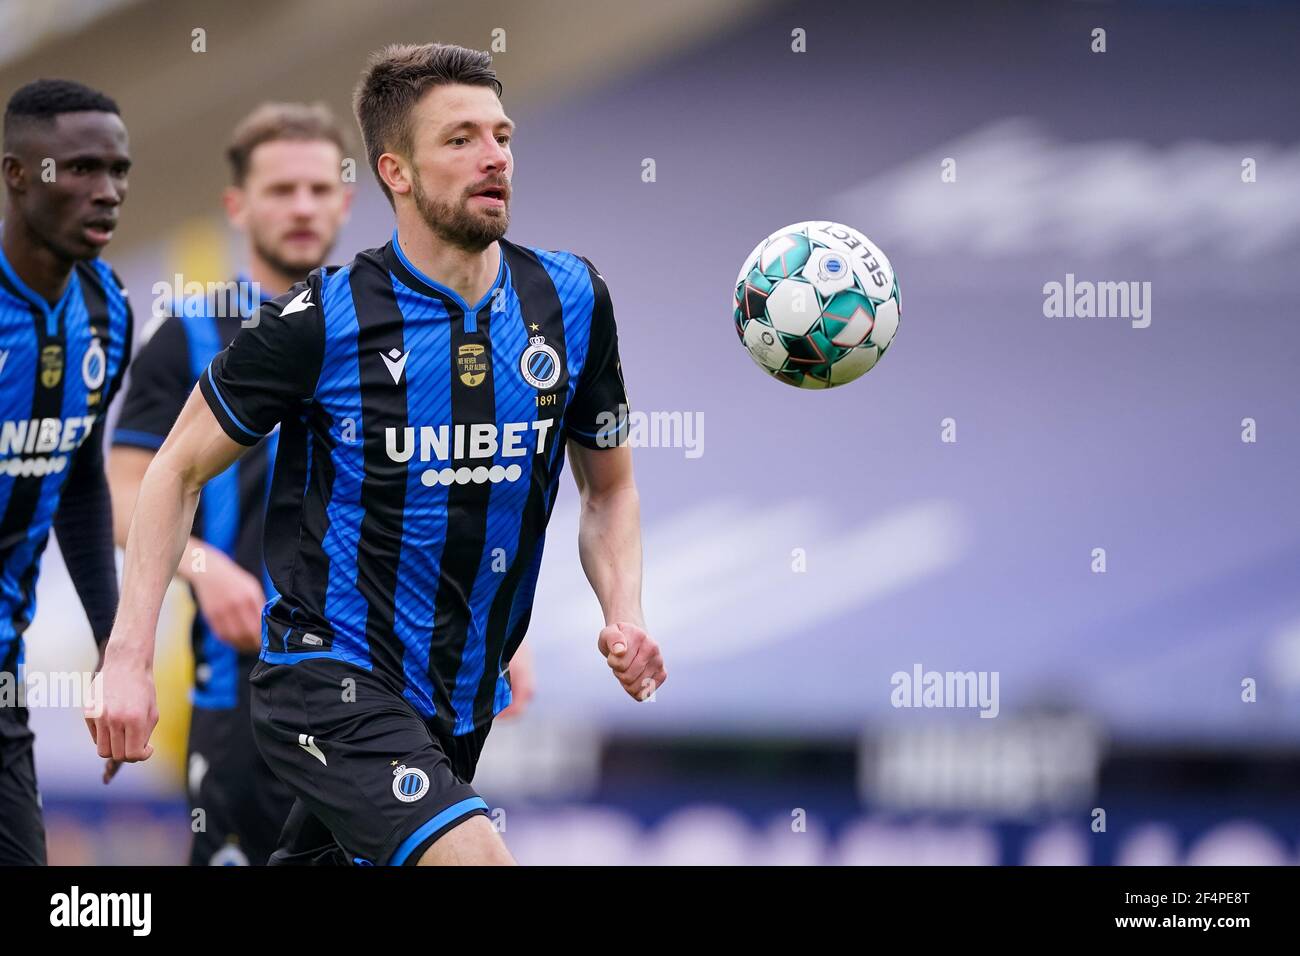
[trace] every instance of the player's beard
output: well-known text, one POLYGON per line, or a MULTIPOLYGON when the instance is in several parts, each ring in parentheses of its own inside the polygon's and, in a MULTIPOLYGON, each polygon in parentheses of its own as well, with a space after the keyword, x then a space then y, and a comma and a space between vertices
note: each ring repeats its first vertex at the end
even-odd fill
POLYGON ((509 224, 509 210, 508 203, 501 208, 498 214, 476 213, 469 207, 469 196, 464 197, 458 205, 438 201, 424 192, 420 179, 416 177, 413 184, 413 197, 420 215, 432 231, 446 242, 471 252, 480 252, 505 235, 509 224))
POLYGON ((301 258, 296 260, 287 259, 254 232, 250 236, 256 254, 273 269, 281 275, 300 279, 304 278, 313 270, 321 266, 328 257, 332 247, 332 242, 323 248, 320 255, 314 259, 301 258))

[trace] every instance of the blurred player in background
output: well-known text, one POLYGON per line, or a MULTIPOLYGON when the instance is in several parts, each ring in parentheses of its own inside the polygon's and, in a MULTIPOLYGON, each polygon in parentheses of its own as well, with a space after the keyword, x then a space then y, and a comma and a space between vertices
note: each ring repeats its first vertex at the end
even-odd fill
MULTIPOLYGON (((142 478, 206 366, 263 303, 283 293, 325 262, 349 211, 353 189, 343 181, 344 134, 325 106, 268 102, 255 110, 237 126, 227 153, 233 179, 224 196, 227 219, 247 240, 248 272, 236 277, 224 294, 207 301, 188 302, 158 327, 131 365, 125 403, 113 434, 109 462, 116 542, 124 548, 142 478)), ((273 592, 263 558, 264 515, 278 434, 273 432, 206 486, 199 503, 189 541, 176 573, 190 586, 197 607, 191 633, 194 662, 193 704, 188 743, 188 794, 191 810, 202 809, 205 827, 194 835, 190 864, 264 865, 275 846, 293 796, 268 768, 255 746, 250 722, 248 676, 260 650, 262 608, 273 592)))
POLYGON ((388 245, 361 253, 343 269, 321 270, 270 304, 211 363, 144 478, 127 550, 123 607, 105 656, 103 714, 89 722, 101 756, 146 760, 157 713, 151 666, 159 603, 181 554, 201 488, 280 424, 280 441, 268 514, 267 559, 279 596, 265 611, 266 642, 252 676, 255 735, 265 758, 298 796, 275 860, 385 864, 512 863, 470 780, 492 722, 511 700, 507 667, 528 626, 544 538, 568 447, 582 501, 578 552, 606 618, 596 646, 629 696, 644 701, 666 678, 661 652, 644 628, 641 606, 641 537, 614 317, 604 278, 581 256, 522 247, 505 240, 513 169, 511 130, 487 53, 432 44, 388 47, 373 56, 354 99, 370 165, 396 212, 397 228, 388 245))
POLYGON ((117 598, 110 497, 104 470, 102 443, 105 413, 120 384, 130 353, 132 314, 119 278, 98 256, 112 239, 126 191, 130 160, 127 131, 114 100, 79 83, 41 79, 16 91, 6 106, 3 131, 3 173, 7 203, 0 238, 0 529, 0 864, 45 864, 45 839, 27 711, 16 691, 23 686, 23 633, 33 618, 39 563, 52 528, 100 649, 110 634, 117 598))

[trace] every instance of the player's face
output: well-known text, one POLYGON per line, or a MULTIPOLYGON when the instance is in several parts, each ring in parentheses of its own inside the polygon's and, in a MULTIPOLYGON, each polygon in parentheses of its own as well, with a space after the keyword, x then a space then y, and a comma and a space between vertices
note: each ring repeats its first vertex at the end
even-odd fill
POLYGON ((249 169, 242 187, 233 187, 228 191, 227 208, 232 223, 247 234, 257 254, 278 271, 287 275, 304 275, 324 263, 348 214, 352 194, 342 181, 341 155, 337 145, 325 140, 274 140, 258 145, 249 156, 249 169))
POLYGON ((504 235, 508 227, 513 161, 510 145, 514 123, 506 116, 494 91, 484 86, 445 85, 432 88, 417 105, 413 113, 413 197, 423 219, 433 231, 447 241, 470 250, 480 251, 504 235))
POLYGON ((24 136, 19 158, 22 166, 21 185, 12 195, 30 229, 59 257, 66 260, 95 259, 111 240, 118 223, 119 209, 127 194, 127 177, 131 164, 126 128, 119 116, 111 113, 88 111, 57 115, 52 125, 40 125, 24 136))

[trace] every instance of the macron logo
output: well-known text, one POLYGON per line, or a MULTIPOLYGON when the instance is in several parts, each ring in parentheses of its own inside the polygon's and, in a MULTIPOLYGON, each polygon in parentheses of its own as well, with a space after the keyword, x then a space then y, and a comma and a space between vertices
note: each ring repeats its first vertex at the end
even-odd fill
POLYGON ((306 289, 287 304, 281 311, 281 316, 286 316, 306 309, 315 306, 309 300, 311 289, 306 289))
POLYGON ((327 766, 326 758, 317 745, 313 736, 303 734, 299 734, 299 746, 322 763, 327 766))
POLYGON ((400 384, 400 380, 404 369, 404 366, 410 354, 409 350, 405 353, 400 352, 397 348, 393 348, 387 353, 380 353, 390 373, 395 384, 400 384))

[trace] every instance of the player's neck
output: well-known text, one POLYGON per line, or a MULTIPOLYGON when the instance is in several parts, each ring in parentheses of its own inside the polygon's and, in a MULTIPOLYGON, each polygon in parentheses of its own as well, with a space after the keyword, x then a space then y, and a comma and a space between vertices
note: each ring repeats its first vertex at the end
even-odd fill
POLYGON ((446 242, 433 235, 427 228, 402 228, 399 224, 398 237, 402 253, 423 274, 456 292, 466 303, 473 304, 479 302, 492 286, 498 276, 501 252, 499 243, 495 241, 482 251, 469 251, 446 242))
POLYGON ((73 262, 59 258, 36 236, 30 232, 23 221, 15 217, 9 217, 4 221, 0 240, 5 258, 20 280, 29 288, 50 303, 57 303, 66 289, 73 266, 73 262))
POLYGON ((287 292, 293 285, 306 279, 306 272, 300 275, 285 273, 270 264, 254 250, 250 254, 248 275, 257 286, 262 298, 275 298, 287 292))

